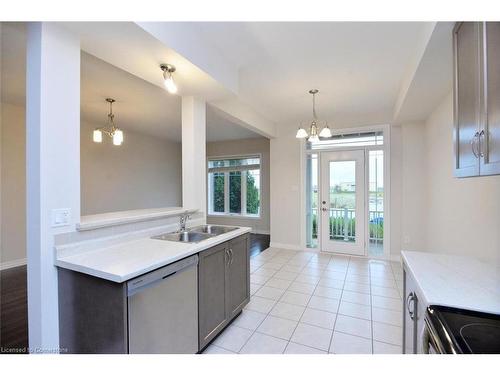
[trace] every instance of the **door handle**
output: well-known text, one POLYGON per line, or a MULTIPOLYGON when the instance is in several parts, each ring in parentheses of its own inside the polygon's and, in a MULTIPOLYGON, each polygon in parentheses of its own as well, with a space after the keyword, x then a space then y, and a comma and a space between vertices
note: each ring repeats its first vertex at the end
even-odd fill
POLYGON ((324 207, 320 209, 324 212, 328 211, 329 210, 325 207, 324 207))
POLYGON ((472 151, 474 156, 477 158, 480 156, 476 150, 475 146, 477 145, 477 141, 480 134, 478 131, 476 131, 470 142, 472 151))
POLYGON ((406 301, 407 309, 408 312, 411 319, 412 320, 414 320, 415 315, 413 310, 410 309, 410 303, 414 302, 416 299, 416 294, 413 292, 411 292, 407 297, 406 301))
POLYGON ((484 157, 484 152, 481 150, 483 149, 481 140, 483 139, 484 140, 485 133, 484 128, 478 135, 478 149, 479 157, 484 157))

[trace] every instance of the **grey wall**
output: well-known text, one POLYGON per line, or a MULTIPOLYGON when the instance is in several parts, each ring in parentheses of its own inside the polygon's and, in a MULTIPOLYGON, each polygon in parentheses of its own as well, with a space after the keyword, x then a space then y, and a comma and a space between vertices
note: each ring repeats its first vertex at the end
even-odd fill
POLYGON ((7 263, 26 258, 26 184, 25 119, 25 108, 5 103, 1 103, 1 143, 0 147, 1 157, 1 214, 0 263, 7 263))
POLYGON ((259 219, 249 218, 207 216, 207 222, 213 224, 245 226, 251 227, 254 232, 269 234, 270 228, 270 212, 269 208, 270 190, 270 143, 268 139, 264 138, 256 138, 254 139, 247 139, 224 141, 207 143, 207 158, 212 157, 235 156, 241 155, 258 154, 262 154, 261 165, 261 182, 262 186, 261 197, 261 215, 259 219))
POLYGON ((136 209, 182 206, 182 163, 181 144, 130 131, 124 129, 124 143, 120 146, 114 146, 109 137, 103 135, 103 142, 99 144, 92 141, 92 131, 97 126, 82 121, 81 128, 81 215, 136 209))

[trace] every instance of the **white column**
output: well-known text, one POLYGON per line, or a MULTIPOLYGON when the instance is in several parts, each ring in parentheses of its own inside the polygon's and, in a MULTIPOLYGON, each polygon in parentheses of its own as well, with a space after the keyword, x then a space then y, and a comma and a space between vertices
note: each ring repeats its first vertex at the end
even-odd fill
POLYGON ((206 189, 207 174, 206 169, 206 105, 205 101, 194 97, 182 97, 182 179, 183 201, 183 207, 188 208, 197 208, 203 213, 203 217, 206 217, 207 206, 206 202, 207 198, 206 189))
POLYGON ((57 272, 54 263, 54 235, 75 230, 75 224, 80 218, 80 49, 79 40, 55 23, 38 22, 29 24, 27 42, 26 132, 27 168, 27 238, 29 345, 31 350, 53 350, 58 348, 59 342, 57 272), (51 220, 53 209, 70 209, 70 216, 68 225, 53 228, 51 220))

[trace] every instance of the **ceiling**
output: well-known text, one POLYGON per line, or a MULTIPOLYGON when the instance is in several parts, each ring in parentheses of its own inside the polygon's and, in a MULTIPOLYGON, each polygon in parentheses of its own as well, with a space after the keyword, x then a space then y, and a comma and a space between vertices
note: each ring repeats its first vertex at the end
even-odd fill
MULTIPOLYGON (((177 142, 181 142, 181 96, 171 95, 165 90, 82 51, 81 58, 81 120, 100 126, 105 124, 107 119, 108 104, 105 100, 108 96, 116 100, 113 106, 116 124, 126 130, 134 131, 177 142)), ((13 104, 25 106, 26 32, 23 23, 9 24, 2 23, 2 100, 13 104)), ((229 120, 207 105, 207 141, 219 141, 249 138, 257 138, 261 136, 229 120)), ((158 68, 158 74, 161 78, 161 72, 158 68)))
POLYGON ((296 127, 297 122, 311 118, 311 98, 307 91, 313 87, 320 90, 317 99, 317 111, 319 117, 336 123, 361 125, 391 121, 396 101, 402 84, 415 57, 415 53, 427 25, 421 22, 282 22, 222 23, 218 22, 205 22, 194 24, 203 36, 219 53, 238 67, 240 74, 240 97, 265 116, 278 123, 289 123, 296 127))
MULTIPOLYGON (((272 128, 277 123, 296 128, 299 122, 308 122, 311 117, 311 97, 307 90, 314 88, 320 89, 317 99, 317 111, 319 118, 339 127, 424 120, 433 108, 451 89, 451 61, 449 24, 434 28, 435 23, 423 22, 261 22, 140 23, 64 23, 64 25, 81 38, 82 49, 90 53, 82 53, 82 116, 84 120, 101 123, 106 119, 105 97, 112 96, 118 100, 115 107, 117 123, 122 127, 180 141, 180 96, 169 96, 162 87, 158 62, 172 60, 180 66, 178 74, 181 95, 200 95, 207 98, 207 139, 211 141, 258 137, 259 127, 251 125, 266 119, 272 128)), ((23 102, 24 96, 24 54, 25 37, 19 33, 20 26, 9 24, 3 28, 4 49, 4 68, 12 72, 3 80, 2 94, 13 101, 23 102)))

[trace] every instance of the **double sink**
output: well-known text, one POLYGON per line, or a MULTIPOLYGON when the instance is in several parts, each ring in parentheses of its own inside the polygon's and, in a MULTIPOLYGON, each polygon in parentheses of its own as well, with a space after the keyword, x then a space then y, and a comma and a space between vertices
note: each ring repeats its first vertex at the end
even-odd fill
POLYGON ((195 243, 220 235, 238 229, 238 227, 234 227, 213 225, 202 225, 200 226, 194 227, 187 230, 176 232, 162 234, 152 237, 152 239, 157 239, 161 240, 178 242, 191 243, 195 243))

